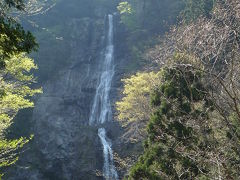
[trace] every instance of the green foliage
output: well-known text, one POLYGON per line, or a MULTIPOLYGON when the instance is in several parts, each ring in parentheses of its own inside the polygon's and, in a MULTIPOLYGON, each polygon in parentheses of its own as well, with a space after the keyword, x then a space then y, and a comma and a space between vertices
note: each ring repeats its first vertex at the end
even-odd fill
MULTIPOLYGON (((209 171, 208 167, 204 161, 201 161, 192 155, 199 152, 202 145, 213 146, 204 140, 205 134, 197 129, 193 129, 195 125, 199 124, 199 121, 208 121, 208 115, 202 116, 203 115, 196 116, 196 107, 202 106, 200 114, 206 114, 209 107, 205 106, 207 99, 203 86, 201 84, 201 73, 196 72, 192 69, 185 70, 183 67, 172 67, 163 69, 162 78, 162 82, 157 90, 155 90, 151 97, 152 105, 157 108, 155 112, 152 116, 147 128, 148 134, 148 139, 145 145, 145 149, 144 154, 140 157, 138 162, 131 170, 129 179, 190 179, 199 177, 203 175, 202 172, 206 172, 209 171), (191 86, 194 84, 198 84, 198 86, 191 86)), ((208 131, 209 127, 203 127, 204 131, 208 131)), ((213 145, 215 143, 214 139, 209 139, 213 145)))
POLYGON ((121 16, 121 22, 125 24, 130 30, 134 30, 137 29, 138 24, 136 23, 138 22, 135 10, 134 9, 130 3, 126 1, 122 2, 121 1, 117 7, 118 10, 121 16))
POLYGON ((33 107, 34 103, 27 98, 31 97, 37 93, 41 93, 41 89, 31 89, 30 86, 34 79, 30 71, 37 68, 32 59, 28 58, 25 54, 21 53, 10 57, 6 59, 6 68, 3 70, 1 72, 0 82, 1 84, 0 88, 3 93, 0 99, 0 153, 1 151, 0 160, 0 168, 11 165, 17 161, 18 157, 17 151, 25 145, 30 139, 24 138, 9 140, 6 139, 5 136, 6 131, 13 122, 13 119, 16 115, 19 110, 26 108, 33 107))
POLYGON ((138 73, 134 75, 129 78, 121 80, 124 82, 124 89, 123 94, 124 96, 121 101, 120 101, 116 103, 117 109, 119 113, 118 115, 118 119, 122 121, 126 121, 127 124, 132 122, 133 121, 143 121, 148 119, 151 113, 150 100, 150 92, 158 86, 160 81, 161 73, 161 72, 152 72, 148 73, 138 73))
POLYGON ((23 10, 24 6, 24 4, 23 0, 3 0, 9 8, 14 7, 18 9, 23 10))
POLYGON ((35 39, 31 33, 29 32, 24 31, 20 24, 17 23, 13 20, 6 20, 2 18, 0 18, 0 30, 1 34, 0 39, 1 44, 0 47, 2 50, 3 55, 7 56, 9 54, 24 52, 30 53, 33 49, 36 50, 37 45, 35 41, 35 39))
MULTIPOLYGON (((24 9, 24 2, 21 0, 5 0, 0 2, 0 72, 0 171, 2 172, 2 169, 15 163, 18 159, 19 150, 27 143, 32 139, 32 136, 28 138, 22 137, 18 139, 15 138, 9 139, 6 136, 8 129, 13 122, 14 118, 20 109, 28 108, 33 107, 34 103, 28 99, 37 93, 41 93, 41 89, 32 89, 30 84, 34 83, 34 78, 31 71, 38 68, 34 63, 34 61, 26 56, 26 53, 30 53, 32 50, 36 50, 37 44, 33 35, 29 32, 24 30, 22 26, 8 13, 13 9, 22 10, 24 9)), ((0 178, 3 174, 1 173, 0 178)))
MULTIPOLYGON (((234 113, 231 114, 229 119, 230 119, 231 124, 234 132, 236 135, 240 135, 240 123, 237 115, 235 111, 234 113)), ((227 132, 227 136, 230 140, 231 139, 233 138, 230 132, 227 132)), ((238 141, 240 145, 240 136, 238 140, 238 141)))
POLYGON ((133 13, 132 10, 133 12, 131 5, 126 1, 122 2, 120 2, 117 8, 119 10, 120 14, 129 14, 133 13))
POLYGON ((33 137, 33 136, 28 139, 24 138, 22 138, 14 140, 8 140, 10 141, 4 140, 0 140, 0 152, 1 150, 0 159, 0 168, 9 166, 13 164, 18 160, 17 151, 18 149, 23 148, 24 145, 30 141, 33 137))
POLYGON ((214 6, 215 0, 184 0, 185 5, 185 9, 182 11, 182 15, 184 19, 188 22, 194 21, 195 20, 200 16, 204 16, 209 17, 212 10, 214 6))
POLYGON ((214 105, 209 94, 212 90, 208 89, 204 85, 204 72, 199 68, 195 68, 193 64, 189 64, 189 56, 181 54, 175 54, 175 59, 169 67, 164 67, 162 71, 158 88, 153 90, 151 94, 151 103, 153 112, 147 126, 148 137, 144 145, 144 153, 130 171, 129 179, 210 179, 219 177, 236 179, 239 175, 239 163, 240 158, 238 146, 240 143, 239 138, 235 140, 231 133, 239 134, 239 124, 238 115, 234 113, 229 116, 232 129, 227 126, 229 125, 222 123, 217 110, 214 110, 214 105), (219 159, 225 159, 224 166, 220 164, 219 159))
POLYGON ((37 46, 38 46, 35 40, 35 37, 28 31, 26 32, 23 28, 14 18, 10 17, 6 14, 7 13, 9 8, 14 7, 18 9, 22 9, 24 6, 21 0, 12 1, 8 0, 7 0, 0 4, 0 10, 2 11, 0 15, 0 68, 4 68, 5 66, 5 58, 8 58, 16 53, 22 53, 26 52, 29 53, 33 50, 36 50, 37 46), (5 2, 6 4, 3 3, 5 2))
POLYGON ((235 45, 240 43, 234 41, 232 35, 224 39, 221 35, 230 33, 229 27, 234 26, 234 32, 239 23, 237 19, 238 14, 237 7, 240 5, 238 0, 221 1, 215 6, 215 1, 207 0, 196 1, 192 0, 183 1, 187 7, 183 12, 183 16, 187 23, 191 22, 190 26, 184 23, 179 27, 173 28, 172 34, 166 36, 169 44, 167 46, 165 41, 156 48, 157 53, 153 55, 156 60, 163 61, 173 55, 174 57, 166 63, 163 69, 158 88, 152 91, 151 96, 152 114, 147 126, 148 137, 144 145, 144 152, 130 171, 129 179, 239 179, 240 165, 240 128, 239 97, 239 53, 235 54, 235 45), (214 43, 226 44, 220 53, 219 46, 214 43), (221 54, 214 63, 215 57, 214 52, 221 54), (217 63, 222 63, 220 70, 217 63), (199 16, 205 16, 197 21, 199 16), (170 56, 163 56, 168 52, 170 56), (209 56, 206 62, 205 56, 209 56), (214 7, 213 16, 211 14, 214 7), (191 29, 187 34, 188 28, 191 29))
POLYGON ((5 58, 9 58, 10 56, 15 54, 18 53, 22 53, 26 52, 29 53, 33 50, 36 50, 38 45, 37 44, 35 40, 35 38, 29 31, 25 31, 21 25, 11 16, 10 17, 9 12, 14 9, 22 11, 24 10, 24 4, 23 0, 5 0, 1 2, 0 3, 0 68, 4 68, 5 66, 5 58))

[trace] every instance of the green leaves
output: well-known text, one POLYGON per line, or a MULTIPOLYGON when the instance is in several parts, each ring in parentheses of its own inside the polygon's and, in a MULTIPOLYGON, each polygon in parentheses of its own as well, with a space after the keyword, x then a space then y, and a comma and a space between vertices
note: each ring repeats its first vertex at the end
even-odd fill
POLYGON ((35 37, 29 32, 24 31, 20 24, 18 24, 15 20, 9 19, 7 20, 0 17, 0 43, 1 54, 3 54, 3 57, 9 57, 9 56, 14 54, 15 53, 20 53, 24 52, 29 53, 33 50, 36 50, 38 46, 35 40, 35 37))
POLYGON ((121 1, 117 7, 118 10, 120 14, 132 14, 133 12, 133 11, 132 7, 130 3, 126 1, 122 2, 121 1))
POLYGON ((138 21, 136 16, 136 12, 133 6, 129 2, 125 1, 124 2, 120 2, 118 6, 117 7, 118 10, 121 16, 121 22, 125 24, 130 30, 134 30, 136 29, 138 25, 138 21))
POLYGON ((37 69, 37 67, 34 63, 32 59, 28 58, 25 54, 22 53, 20 54, 15 55, 10 58, 6 60, 6 72, 10 74, 19 81, 29 81, 29 82, 33 81, 33 76, 28 74, 30 73, 30 71, 34 69, 37 69))
POLYGON ((3 0, 8 6, 9 8, 14 7, 20 10, 23 10, 24 6, 23 0, 3 0))
MULTIPOLYGON (((172 66, 163 68, 161 75, 161 82, 158 87, 158 88, 152 91, 151 97, 153 108, 155 107, 156 111, 151 117, 147 127, 148 136, 148 140, 145 145, 145 149, 144 153, 140 158, 138 162, 131 171, 130 178, 136 179, 137 178, 143 177, 147 179, 154 179, 155 177, 158 179, 164 178, 171 179, 187 179, 197 177, 203 168, 203 162, 196 160, 187 154, 190 154, 199 152, 199 141, 204 141, 202 137, 205 135, 199 130, 194 128, 194 124, 198 124, 200 119, 202 119, 201 113, 205 113, 206 109, 199 109, 200 113, 196 117, 195 106, 197 104, 205 104, 206 99, 206 94, 193 93, 193 89, 198 92, 200 87, 203 91, 203 87, 201 84, 201 74, 191 68, 187 69, 181 66, 172 66)), ((205 116, 205 120, 207 120, 207 116, 205 116)))
POLYGON ((21 148, 33 138, 33 136, 32 135, 29 139, 23 138, 24 137, 14 140, 8 140, 0 139, 0 167, 6 167, 11 165, 15 163, 18 159, 18 152, 19 148, 21 148))
POLYGON ((0 168, 12 165, 18 160, 18 153, 19 149, 23 147, 24 144, 28 143, 31 138, 24 138, 9 140, 6 139, 5 134, 6 131, 10 126, 13 122, 13 119, 17 113, 20 109, 29 108, 34 106, 34 103, 28 98, 35 94, 43 92, 41 89, 31 89, 30 86, 34 80, 30 70, 36 69, 37 67, 32 59, 29 58, 23 53, 17 54, 6 59, 6 65, 5 69, 1 71, 0 75, 0 87, 1 91, 0 101, 0 168))
POLYGON ((23 0, 2 0, 4 1, 0 3, 0 13, 1 11, 0 18, 0 69, 6 68, 5 67, 6 63, 4 58, 8 58, 13 55, 21 53, 29 53, 34 50, 37 50, 38 45, 37 44, 35 38, 29 31, 25 31, 21 25, 14 18, 8 14, 10 10, 15 9, 22 11, 24 10, 24 4, 23 0))
POLYGON ((166 40, 155 48, 155 52, 149 55, 155 61, 163 68, 161 76, 159 86, 151 92, 151 105, 153 112, 147 126, 148 137, 144 145, 144 152, 130 172, 130 179, 151 179, 152 171, 161 178, 166 179, 238 179, 239 175, 240 153, 240 146, 239 135, 240 131, 239 94, 239 52, 235 49, 239 49, 238 33, 231 33, 239 31, 237 24, 239 24, 238 12, 239 0, 228 0, 218 1, 214 7, 215 0, 183 0, 186 4, 186 8, 183 14, 186 22, 179 26, 173 28, 172 32, 166 36, 166 40), (155 147, 160 147, 160 154, 155 153, 155 147))
POLYGON ((185 9, 182 12, 182 16, 185 21, 188 22, 194 21, 201 16, 205 16, 208 17, 210 16, 210 12, 212 11, 214 6, 215 0, 184 0, 185 5, 185 9))
POLYGON ((160 82, 161 72, 152 72, 150 73, 138 73, 134 75, 129 78, 123 80, 124 84, 124 89, 123 94, 124 96, 121 101, 120 101, 116 103, 117 109, 119 113, 118 116, 119 120, 123 120, 121 121, 127 120, 127 124, 133 121, 139 121, 148 119, 151 113, 150 100, 150 92, 159 85, 160 82))
MULTIPOLYGON (((24 5, 23 0, 5 0, 0 3, 0 65, 0 170, 15 163, 18 159, 19 150, 32 138, 7 139, 5 135, 7 130, 13 122, 14 118, 20 109, 29 108, 34 106, 34 104, 29 98, 33 96, 34 94, 41 93, 42 89, 33 89, 29 86, 34 82, 34 78, 31 71, 38 68, 34 63, 34 61, 26 56, 26 53, 30 53, 32 50, 36 50, 37 44, 33 35, 29 32, 24 30, 22 26, 12 17, 7 14, 12 8, 20 10, 24 10, 24 5)), ((0 178, 3 177, 1 173, 0 178)))
MULTIPOLYGON (((37 68, 32 59, 28 58, 25 54, 18 54, 11 57, 6 60, 6 68, 1 73, 2 77, 0 77, 1 89, 2 95, 0 99, 0 113, 2 121, 7 121, 12 120, 16 113, 21 109, 26 108, 33 107, 33 102, 32 102, 28 99, 27 98, 32 96, 37 93, 41 93, 41 89, 32 89, 28 86, 33 82, 33 75, 29 72, 32 70, 37 68), (11 114, 11 116, 8 115, 11 114)), ((2 128, 4 129, 0 129, 0 133, 1 133, 7 128, 2 128)), ((4 126, 8 127, 8 125, 4 126)))

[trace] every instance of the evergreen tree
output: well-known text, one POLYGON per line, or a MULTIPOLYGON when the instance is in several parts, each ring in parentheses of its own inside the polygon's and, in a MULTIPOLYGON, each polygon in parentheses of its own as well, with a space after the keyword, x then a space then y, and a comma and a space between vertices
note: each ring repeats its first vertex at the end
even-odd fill
POLYGON ((206 92, 202 84, 200 71, 195 73, 193 69, 179 66, 168 68, 163 69, 163 81, 159 88, 155 90, 152 96, 152 105, 157 108, 148 125, 147 131, 148 133, 148 139, 145 143, 145 151, 135 166, 131 170, 130 179, 192 179, 205 177, 209 169, 204 160, 207 156, 204 157, 202 153, 211 151, 211 150, 215 143, 214 139, 209 138, 207 141, 206 137, 211 137, 211 127, 206 123, 209 119, 208 115, 208 111, 211 105, 206 96, 206 92))
POLYGON ((1 2, 0 3, 0 55, 0 68, 4 68, 5 64, 5 58, 8 57, 8 58, 16 53, 22 53, 26 52, 29 53, 33 50, 36 50, 37 46, 37 44, 35 40, 35 38, 29 31, 25 31, 21 25, 16 21, 14 17, 10 15, 10 12, 14 10, 17 11, 23 11, 24 9, 24 4, 22 0, 5 0, 1 2))

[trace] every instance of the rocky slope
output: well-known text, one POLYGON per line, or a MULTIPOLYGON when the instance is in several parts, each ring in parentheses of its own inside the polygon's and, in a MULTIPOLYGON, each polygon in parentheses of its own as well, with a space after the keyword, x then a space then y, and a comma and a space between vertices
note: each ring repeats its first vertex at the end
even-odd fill
MULTIPOLYGON (((86 0, 78 1, 72 0, 68 2, 59 1, 59 3, 42 17, 34 17, 30 19, 44 29, 35 32, 40 44, 40 51, 35 55, 40 68, 38 75, 43 87, 44 93, 37 98, 36 103, 31 120, 32 124, 31 131, 34 135, 34 139, 28 146, 17 164, 7 175, 7 179, 34 179, 38 180, 45 179, 102 179, 101 174, 103 164, 102 147, 99 137, 97 135, 97 127, 92 127, 88 125, 90 109, 92 105, 98 79, 100 75, 99 72, 100 54, 104 38, 104 29, 106 14, 113 10, 103 4, 85 13, 81 12, 77 13, 76 6, 86 6, 86 0), (62 10, 66 13, 63 17, 62 10), (54 45, 50 46, 52 40, 54 45), (46 19, 45 24, 42 19, 46 19)), ((117 49, 123 46, 120 42, 117 47, 115 60, 116 70, 110 95, 113 105, 116 98, 117 91, 121 84, 119 83, 122 76, 123 70, 124 59, 121 54, 117 49)), ((117 139, 121 133, 121 129, 117 122, 105 124, 108 135, 113 141, 113 151, 116 147, 117 139)), ((115 28, 115 34, 118 34, 118 28, 115 28)), ((120 38, 116 37, 115 41, 120 38)), ((117 20, 115 26, 117 27, 117 20)))

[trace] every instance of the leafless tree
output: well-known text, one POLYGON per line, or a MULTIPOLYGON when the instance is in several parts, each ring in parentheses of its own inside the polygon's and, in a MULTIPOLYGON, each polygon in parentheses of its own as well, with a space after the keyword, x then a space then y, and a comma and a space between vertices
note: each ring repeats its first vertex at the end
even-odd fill
MULTIPOLYGON (((198 20, 189 24, 183 22, 178 26, 172 28, 170 33, 169 33, 161 40, 161 44, 152 49, 148 52, 147 56, 162 66, 174 63, 179 65, 190 66, 194 69, 200 70, 204 75, 204 83, 208 92, 208 96, 211 100, 215 109, 212 119, 212 126, 215 126, 216 131, 222 129, 230 133, 230 139, 225 139, 221 136, 219 140, 224 145, 217 148, 215 152, 210 156, 209 160, 216 164, 218 171, 218 179, 225 179, 223 178, 234 179, 228 172, 226 164, 231 163, 232 156, 236 156, 240 157, 240 133, 239 129, 240 125, 240 47, 240 0, 218 0, 212 14, 211 18, 200 17, 198 20), (182 53, 181 57, 190 60, 181 62, 172 61, 173 57, 178 55, 182 53)), ((239 164, 233 164, 231 165, 236 169, 236 173, 240 173, 239 164)))

